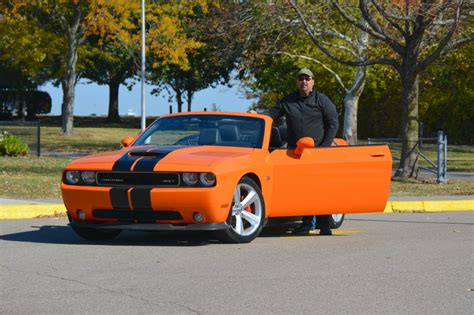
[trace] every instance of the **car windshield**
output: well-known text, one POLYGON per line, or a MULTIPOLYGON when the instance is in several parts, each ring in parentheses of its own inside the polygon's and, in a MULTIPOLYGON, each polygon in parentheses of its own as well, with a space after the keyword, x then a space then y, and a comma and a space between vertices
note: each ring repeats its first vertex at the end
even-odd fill
POLYGON ((260 148, 262 147, 264 130, 264 120, 260 118, 234 116, 226 115, 187 115, 185 116, 174 116, 161 118, 154 122, 152 126, 141 136, 137 140, 134 145, 146 145, 167 146, 171 145, 186 146, 196 146, 205 145, 260 148))

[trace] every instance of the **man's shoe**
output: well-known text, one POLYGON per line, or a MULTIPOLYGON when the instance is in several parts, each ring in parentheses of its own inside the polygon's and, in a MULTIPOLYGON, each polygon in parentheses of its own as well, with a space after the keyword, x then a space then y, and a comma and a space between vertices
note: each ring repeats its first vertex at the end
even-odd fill
POLYGON ((320 231, 319 235, 332 235, 332 232, 330 228, 322 228, 320 231))
POLYGON ((293 234, 302 235, 307 235, 312 234, 315 232, 315 228, 308 225, 301 225, 293 231, 293 234))

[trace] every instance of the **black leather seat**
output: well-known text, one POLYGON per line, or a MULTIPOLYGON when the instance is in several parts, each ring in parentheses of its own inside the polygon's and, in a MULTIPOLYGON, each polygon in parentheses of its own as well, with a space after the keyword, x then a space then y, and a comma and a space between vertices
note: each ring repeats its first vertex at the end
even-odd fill
POLYGON ((213 145, 221 141, 220 134, 219 130, 216 128, 202 128, 204 129, 200 129, 199 139, 198 141, 199 145, 213 145))
POLYGON ((235 125, 221 125, 223 126, 219 126, 219 130, 221 138, 224 141, 238 141, 240 140, 239 131, 238 127, 235 125))
POLYGON ((271 133, 270 144, 270 149, 280 148, 282 141, 279 129, 276 127, 272 127, 271 133))

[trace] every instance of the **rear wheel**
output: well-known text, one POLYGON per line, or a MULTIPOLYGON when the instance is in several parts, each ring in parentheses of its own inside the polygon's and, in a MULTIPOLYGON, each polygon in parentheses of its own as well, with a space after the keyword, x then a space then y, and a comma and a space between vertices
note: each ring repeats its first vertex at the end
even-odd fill
MULTIPOLYGON (((343 214, 332 214, 334 215, 330 215, 329 222, 330 220, 330 227, 331 229, 335 229, 339 228, 342 224, 344 220, 345 215, 343 214)), ((318 221, 316 221, 316 228, 320 229, 320 225, 318 221)))
POLYGON ((244 177, 238 183, 234 191, 231 206, 228 217, 227 222, 230 227, 228 230, 220 231, 218 233, 219 239, 225 242, 236 243, 246 243, 250 242, 258 236, 263 227, 265 216, 265 205, 261 191, 258 185, 250 178, 244 177))
POLYGON ((339 228, 342 224, 344 220, 345 215, 343 214, 332 214, 330 220, 331 228, 334 229, 335 229, 339 228))

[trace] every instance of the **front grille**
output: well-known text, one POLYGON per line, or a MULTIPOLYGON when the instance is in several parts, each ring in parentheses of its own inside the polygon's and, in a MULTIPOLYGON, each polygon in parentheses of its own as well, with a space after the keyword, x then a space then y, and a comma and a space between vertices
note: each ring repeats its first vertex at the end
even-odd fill
POLYGON ((136 221, 145 222, 154 222, 157 220, 182 220, 182 217, 180 213, 175 211, 155 211, 147 210, 149 211, 137 210, 103 210, 99 209, 97 210, 93 210, 93 215, 95 218, 108 219, 116 219, 121 222, 132 222, 136 221))
POLYGON ((97 181, 98 185, 109 186, 131 186, 135 187, 140 186, 149 186, 172 187, 177 187, 180 183, 179 174, 175 173, 168 173, 146 172, 97 172, 97 181))

